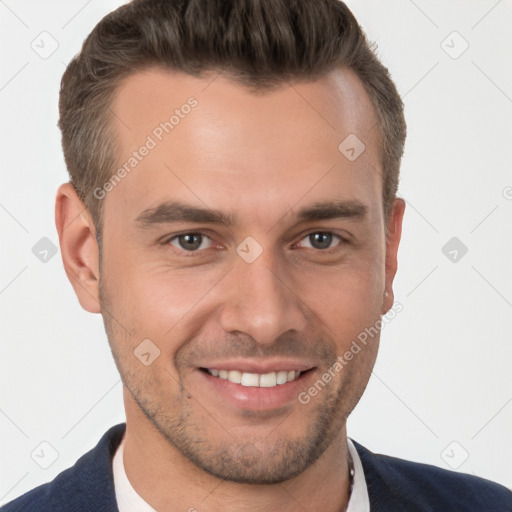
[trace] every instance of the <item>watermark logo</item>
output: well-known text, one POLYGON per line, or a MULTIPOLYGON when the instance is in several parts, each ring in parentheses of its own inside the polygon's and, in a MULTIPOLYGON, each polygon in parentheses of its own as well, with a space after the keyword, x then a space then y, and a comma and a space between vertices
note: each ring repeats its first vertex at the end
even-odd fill
POLYGON ((350 162, 354 161, 365 151, 366 147, 365 145, 355 134, 351 133, 339 144, 338 149, 350 162))
POLYGON ((459 468, 469 458, 469 454, 465 448, 457 441, 452 441, 441 453, 441 458, 450 468, 455 470, 459 468))
POLYGON ((469 44, 465 38, 457 31, 452 31, 441 43, 441 47, 449 57, 453 59, 457 59, 469 48, 469 44))
POLYGON ((59 458, 59 454, 55 448, 47 441, 43 441, 32 451, 30 455, 32 459, 37 465, 43 469, 47 469, 59 458))
POLYGON ((51 260, 58 250, 56 245, 47 237, 42 237, 32 248, 32 252, 42 263, 46 263, 51 260))
POLYGON ((153 341, 149 339, 145 339, 134 349, 134 354, 144 366, 149 366, 159 357, 161 352, 157 345, 153 341))
POLYGON ((263 251, 263 247, 252 237, 248 236, 237 246, 236 251, 238 255, 248 263, 252 263, 261 255, 263 251))
POLYGON ((457 237, 452 237, 441 249, 442 253, 453 263, 457 263, 465 256, 468 251, 468 247, 457 237))
POLYGON ((47 31, 42 31, 31 43, 31 47, 34 52, 42 59, 46 60, 58 49, 59 45, 58 41, 47 31))

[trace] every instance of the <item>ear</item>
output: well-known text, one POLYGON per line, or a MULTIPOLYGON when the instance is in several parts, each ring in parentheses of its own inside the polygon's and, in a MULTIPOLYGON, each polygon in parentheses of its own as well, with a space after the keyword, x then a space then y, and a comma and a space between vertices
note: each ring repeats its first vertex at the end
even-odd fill
POLYGON ((55 218, 59 239, 61 253, 65 270, 81 305, 87 311, 93 313, 101 313, 101 308, 99 298, 99 252, 96 240, 94 223, 90 214, 71 183, 64 183, 57 190, 55 209, 55 218))
POLYGON ((385 314, 392 306, 394 302, 394 295, 392 285, 397 269, 397 253, 401 237, 403 216, 405 209, 405 201, 400 198, 396 198, 393 203, 392 209, 387 222, 388 233, 386 239, 385 277, 385 285, 382 314, 385 314))

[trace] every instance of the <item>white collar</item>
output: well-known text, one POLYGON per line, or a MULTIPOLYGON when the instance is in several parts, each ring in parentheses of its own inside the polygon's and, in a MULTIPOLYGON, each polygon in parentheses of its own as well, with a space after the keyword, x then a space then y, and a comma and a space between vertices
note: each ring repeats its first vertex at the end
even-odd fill
MULTIPOLYGON (((157 512, 154 508, 149 505, 135 490, 128 479, 125 471, 123 459, 124 443, 124 436, 113 458, 113 470, 115 493, 119 512, 157 512)), ((352 459, 354 471, 354 482, 351 495, 346 512, 370 512, 369 497, 364 472, 358 453, 351 439, 347 438, 349 454, 352 459)))
POLYGON ((128 479, 125 470, 123 458, 124 446, 124 436, 113 458, 112 466, 113 470, 115 493, 119 512, 157 512, 154 508, 149 505, 135 490, 128 479))
POLYGON ((351 456, 354 470, 354 482, 348 506, 346 512, 370 512, 370 505, 368 491, 364 472, 360 458, 354 445, 351 439, 347 437, 347 441, 350 458, 351 456))

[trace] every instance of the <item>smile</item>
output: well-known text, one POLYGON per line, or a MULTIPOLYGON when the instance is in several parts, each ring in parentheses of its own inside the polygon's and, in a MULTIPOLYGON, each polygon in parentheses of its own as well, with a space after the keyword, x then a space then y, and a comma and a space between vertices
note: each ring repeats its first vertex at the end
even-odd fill
POLYGON ((237 370, 223 370, 206 368, 206 371, 214 377, 247 387, 260 387, 271 388, 291 382, 299 378, 302 372, 298 370, 282 371, 277 371, 261 374, 244 372, 237 370))

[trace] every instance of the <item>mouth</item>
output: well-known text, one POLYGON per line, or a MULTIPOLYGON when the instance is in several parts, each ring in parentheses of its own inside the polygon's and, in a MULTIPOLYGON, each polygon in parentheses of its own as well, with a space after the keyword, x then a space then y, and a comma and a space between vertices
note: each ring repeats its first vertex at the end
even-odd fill
POLYGON ((288 362, 284 364, 274 363, 270 365, 259 365, 248 362, 238 365, 234 362, 215 364, 210 367, 199 367, 197 374, 202 377, 202 392, 208 403, 215 404, 218 409, 239 413, 245 412, 283 414, 298 403, 298 396, 301 391, 310 385, 316 374, 316 367, 304 364, 288 362))
POLYGON ((300 378, 300 376, 310 370, 303 371, 297 370, 281 370, 264 373, 251 373, 240 370, 230 370, 210 368, 199 368, 203 371, 216 378, 228 381, 232 383, 247 387, 271 388, 284 385, 300 378))

